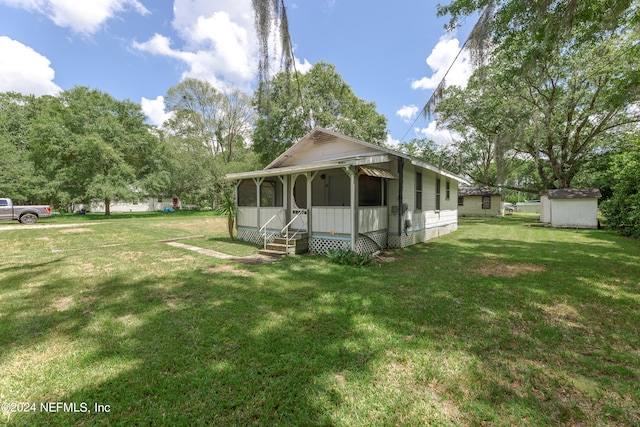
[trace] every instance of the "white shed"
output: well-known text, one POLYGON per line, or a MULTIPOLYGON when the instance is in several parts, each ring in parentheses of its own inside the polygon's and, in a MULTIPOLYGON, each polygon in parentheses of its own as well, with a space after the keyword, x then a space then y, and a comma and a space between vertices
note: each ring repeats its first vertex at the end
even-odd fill
POLYGON ((601 197, 600 189, 595 188, 586 188, 582 189, 559 189, 549 190, 547 195, 541 195, 541 221, 550 223, 552 227, 561 228, 581 228, 594 229, 598 228, 597 212, 598 204, 597 200, 601 197))

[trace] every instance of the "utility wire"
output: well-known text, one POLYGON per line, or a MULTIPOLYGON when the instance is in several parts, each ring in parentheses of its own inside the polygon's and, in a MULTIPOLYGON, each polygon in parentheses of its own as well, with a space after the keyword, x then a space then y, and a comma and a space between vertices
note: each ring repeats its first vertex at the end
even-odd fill
POLYGON ((420 116, 426 116, 425 112, 426 112, 427 107, 432 101, 434 97, 439 91, 440 86, 446 82, 446 78, 449 73, 464 50, 471 39, 473 35, 477 34, 477 29, 479 25, 487 19, 487 15, 490 9, 491 8, 487 7, 476 23, 467 37, 465 41, 459 50, 456 56, 449 66, 447 70, 439 83, 431 94, 430 98, 424 106, 420 113, 416 115, 416 117, 409 127, 400 141, 401 144, 405 139, 408 134, 415 125, 417 121, 420 116))

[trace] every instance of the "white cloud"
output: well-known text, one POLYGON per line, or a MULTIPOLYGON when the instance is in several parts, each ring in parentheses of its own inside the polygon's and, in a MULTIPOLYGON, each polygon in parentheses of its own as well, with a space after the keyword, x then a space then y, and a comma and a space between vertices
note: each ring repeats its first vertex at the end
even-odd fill
POLYGON ((121 12, 132 9, 143 15, 150 13, 138 0, 17 0, 0 0, 0 3, 38 13, 48 16, 56 25, 70 28, 73 32, 89 35, 98 31, 106 21, 121 12))
POLYGON ((414 119, 419 109, 416 105, 405 106, 403 105, 404 106, 400 109, 396 111, 396 115, 400 117, 404 122, 408 123, 413 119, 414 119))
POLYGON ((313 65, 306 59, 302 62, 296 57, 295 58, 295 69, 302 74, 305 74, 310 71, 313 65))
POLYGON ((387 138, 385 142, 384 141, 384 146, 388 147, 388 148, 396 150, 400 150, 401 146, 401 144, 400 140, 394 138, 389 134, 387 134, 387 138))
MULTIPOLYGON (((174 0, 174 18, 172 24, 179 38, 175 41, 159 34, 144 42, 134 42, 133 47, 141 51, 175 59, 187 67, 181 78, 195 78, 207 81, 219 89, 228 84, 248 89, 256 74, 258 59, 258 43, 254 27, 254 14, 250 0, 220 0, 213 2, 209 0, 174 0)), ((307 60, 301 61, 296 57, 296 69, 304 73, 312 67, 307 60)), ((278 56, 277 47, 272 54, 275 61, 278 56)))
POLYGON ((154 100, 152 100, 142 97, 141 102, 141 109, 149 119, 151 123, 159 127, 161 127, 165 121, 169 119, 173 116, 173 112, 166 112, 165 109, 164 96, 159 96, 154 100))
POLYGON ((0 36, 0 77, 0 92, 14 91, 27 95, 33 94, 37 96, 46 95, 54 95, 60 92, 61 88, 54 83, 55 72, 49 59, 27 46, 6 36, 0 36))
POLYGON ((459 134, 458 134, 447 129, 443 129, 437 128, 436 121, 431 121, 426 128, 415 128, 414 130, 418 136, 427 138, 433 140, 437 144, 442 146, 446 146, 452 144, 455 140, 459 139, 459 134))
MULTIPOLYGON (((414 80, 410 86, 414 89, 435 89, 444 77, 460 50, 459 41, 455 38, 451 38, 448 36, 443 36, 436 45, 426 60, 427 64, 431 69, 433 73, 430 77, 423 77, 418 80, 414 80)), ((469 52, 463 51, 458 58, 445 78, 448 86, 455 85, 465 87, 472 73, 472 67, 469 60, 469 52)))
POLYGON ((134 48, 149 53, 174 59, 184 64, 187 68, 181 77, 203 79, 220 89, 224 86, 223 81, 242 86, 252 80, 256 69, 255 57, 257 44, 253 28, 253 12, 249 0, 224 0, 213 2, 206 0, 175 0, 173 26, 180 39, 175 41, 157 33, 149 41, 132 43, 134 48), (171 46, 176 42, 183 46, 171 46))

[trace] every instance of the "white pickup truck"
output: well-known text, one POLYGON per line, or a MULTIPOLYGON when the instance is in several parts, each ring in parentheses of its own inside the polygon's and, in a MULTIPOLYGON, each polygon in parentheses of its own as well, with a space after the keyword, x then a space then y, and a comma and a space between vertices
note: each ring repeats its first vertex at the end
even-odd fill
POLYGON ((14 206, 11 199, 5 198, 0 198, 0 221, 5 220, 17 220, 24 224, 33 224, 37 222, 39 218, 47 217, 51 217, 51 209, 49 205, 31 206, 14 206))

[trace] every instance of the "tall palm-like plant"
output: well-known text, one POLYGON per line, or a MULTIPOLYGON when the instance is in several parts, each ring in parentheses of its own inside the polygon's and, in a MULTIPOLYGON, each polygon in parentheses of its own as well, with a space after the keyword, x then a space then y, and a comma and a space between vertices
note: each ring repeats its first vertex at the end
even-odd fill
POLYGON ((236 205, 235 200, 231 193, 225 193, 222 197, 222 199, 216 208, 216 213, 227 216, 227 222, 228 232, 231 239, 235 240, 234 234, 234 230, 236 221, 237 209, 236 205))

